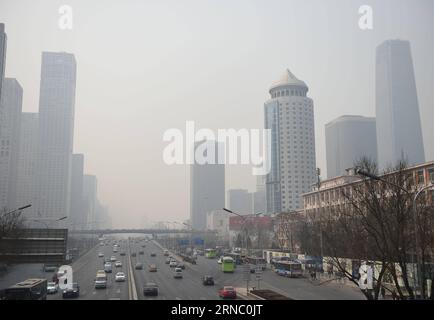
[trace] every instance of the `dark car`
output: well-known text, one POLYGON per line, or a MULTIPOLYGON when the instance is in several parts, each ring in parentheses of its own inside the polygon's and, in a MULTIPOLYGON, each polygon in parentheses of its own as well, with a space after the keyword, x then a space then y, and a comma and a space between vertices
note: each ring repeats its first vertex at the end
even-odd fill
POLYGON ((136 263, 135 268, 137 270, 142 270, 143 268, 143 264, 141 263, 136 263))
POLYGON ((78 283, 72 283, 72 287, 68 287, 67 289, 63 290, 62 296, 64 299, 67 298, 74 298, 79 297, 79 293, 80 289, 78 283))
POLYGON ((185 265, 182 263, 178 263, 176 266, 176 268, 180 268, 184 270, 185 269, 185 265))
POLYGON ((203 286, 204 285, 214 285, 214 280, 212 276, 204 276, 202 279, 203 286))
POLYGON ((135 252, 131 254, 133 256, 131 257, 136 257, 137 254, 135 252))
POLYGON ((153 252, 149 255, 152 257, 156 257, 156 254, 157 253, 153 252))
POLYGON ((120 255, 121 256, 125 256, 127 254, 125 252, 121 252, 120 255))
POLYGON ((143 292, 144 296, 158 296, 159 292, 158 287, 155 283, 146 283, 146 285, 144 287, 143 292))
POLYGON ((139 254, 142 255, 144 254, 144 251, 139 251, 139 254))

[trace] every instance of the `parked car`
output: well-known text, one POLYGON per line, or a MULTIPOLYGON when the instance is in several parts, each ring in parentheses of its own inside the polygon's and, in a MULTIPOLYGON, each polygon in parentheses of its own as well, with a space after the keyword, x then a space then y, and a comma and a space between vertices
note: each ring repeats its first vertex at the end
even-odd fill
POLYGON ((202 281, 203 285, 214 285, 214 278, 211 276, 207 275, 202 277, 202 281))
POLYGON ((158 286, 154 283, 146 283, 145 287, 144 285, 143 294, 146 296, 158 296, 159 292, 159 290, 158 286))
POLYGON ((153 252, 149 255, 152 257, 156 257, 156 254, 157 253, 153 252))
POLYGON ((78 283, 72 283, 72 286, 64 290, 62 296, 64 299, 67 298, 72 298, 79 297, 80 288, 79 287, 78 283))
POLYGON ((236 299, 237 296, 234 287, 230 286, 226 286, 222 288, 218 291, 218 293, 220 298, 227 299, 236 299))
POLYGON ((120 251, 120 256, 125 256, 126 254, 126 253, 122 251, 121 253, 120 251))

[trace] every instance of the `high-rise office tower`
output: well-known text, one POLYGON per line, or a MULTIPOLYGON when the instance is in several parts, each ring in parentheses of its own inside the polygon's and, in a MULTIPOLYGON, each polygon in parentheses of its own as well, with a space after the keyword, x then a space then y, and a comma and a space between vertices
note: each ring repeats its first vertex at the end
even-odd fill
POLYGON ((76 74, 76 63, 74 55, 66 53, 43 52, 42 57, 40 88, 39 115, 40 122, 39 129, 38 183, 37 209, 42 217, 53 219, 69 216, 70 204, 71 166, 73 139, 76 74))
POLYGON ((86 225, 81 229, 92 229, 96 227, 99 222, 96 215, 97 203, 98 199, 97 198, 97 177, 93 175, 83 175, 83 186, 84 206, 84 210, 86 217, 86 222, 85 220, 86 225))
MULTIPOLYGON (((0 23, 0 98, 2 94, 2 88, 3 82, 5 75, 6 55, 7 47, 7 36, 5 32, 5 25, 2 23, 0 23)), ((1 117, 1 112, 0 114, 0 119, 1 117)))
POLYGON ((2 106, 2 112, 0 120, 0 205, 0 210, 5 208, 10 209, 14 209, 17 204, 16 194, 18 169, 18 162, 20 142, 20 131, 23 93, 23 89, 16 79, 10 78, 5 78, 3 82, 3 89, 0 103, 2 106))
POLYGON ((249 193, 248 190, 242 189, 231 189, 227 191, 227 207, 231 210, 239 214, 245 215, 252 214, 252 193, 249 193))
POLYGON ((326 141, 327 175, 330 179, 344 174, 346 169, 354 167, 355 162, 365 157, 377 162, 377 148, 376 125, 376 118, 368 117, 349 115, 344 115, 326 124, 325 129, 326 141))
POLYGON ((210 152, 214 150, 214 164, 210 163, 203 164, 196 162, 190 166, 190 222, 193 229, 204 230, 206 226, 207 213, 215 210, 222 209, 225 204, 225 168, 224 164, 218 164, 218 156, 219 152, 224 152, 222 149, 223 145, 214 141, 202 141, 195 143, 195 153, 199 148, 206 147, 205 153, 210 152))
POLYGON ((395 40, 388 40, 377 47, 376 54, 376 109, 378 160, 380 169, 384 169, 390 166, 396 165, 396 162, 402 159, 407 160, 409 165, 419 164, 425 162, 425 157, 416 85, 411 52, 409 41, 395 40))
POLYGON ((265 188, 266 176, 257 176, 256 190, 253 194, 252 197, 253 197, 252 201, 253 205, 253 213, 257 214, 258 213, 265 213, 267 212, 266 203, 266 190, 265 188))
POLYGON ((307 97, 308 87, 304 82, 296 78, 290 71, 286 70, 282 77, 272 85, 269 91, 271 98, 264 104, 265 118, 265 129, 271 129, 271 170, 266 179, 266 191, 267 213, 289 212, 302 207, 301 195, 311 190, 311 186, 316 182, 316 175, 314 119, 313 100, 307 97))
POLYGON ((84 171, 84 154, 73 154, 72 157, 71 182, 71 189, 70 212, 70 217, 69 221, 72 230, 83 229, 87 224, 87 217, 85 214, 83 187, 84 171))
POLYGON ((20 143, 18 165, 17 192, 17 205, 21 206, 29 204, 33 206, 25 210, 26 217, 31 217, 36 218, 35 211, 34 211, 36 200, 35 202, 37 184, 36 182, 38 147, 38 136, 39 120, 38 113, 26 113, 21 113, 20 139, 20 143))

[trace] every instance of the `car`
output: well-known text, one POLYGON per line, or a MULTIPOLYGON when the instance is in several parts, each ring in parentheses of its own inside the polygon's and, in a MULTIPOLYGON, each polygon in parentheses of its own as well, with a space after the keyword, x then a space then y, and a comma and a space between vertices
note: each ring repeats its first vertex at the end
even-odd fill
POLYGON ((182 263, 178 262, 176 266, 176 268, 179 268, 184 270, 185 269, 185 265, 182 263))
POLYGON ((137 254, 135 252, 131 254, 132 257, 136 257, 137 254))
POLYGON ((202 277, 202 281, 203 285, 214 285, 214 278, 211 276, 207 275, 202 277))
POLYGON ((72 298, 79 297, 80 288, 79 287, 78 283, 72 283, 71 287, 69 287, 64 290, 63 289, 62 298, 72 298))
POLYGON ((155 264, 151 264, 149 268, 149 272, 157 272, 157 268, 155 264))
POLYGON ((178 279, 183 278, 182 269, 179 268, 175 268, 174 274, 174 278, 178 279))
POLYGON ((143 249, 142 251, 141 249, 139 252, 140 255, 143 255, 144 253, 143 249))
POLYGON ((152 257, 156 257, 156 254, 157 253, 153 252, 149 255, 152 257))
POLYGON ((111 262, 115 262, 117 260, 115 256, 111 256, 110 260, 111 262))
POLYGON ((98 252, 98 257, 101 258, 105 257, 104 256, 104 253, 100 252, 99 254, 98 252))
POLYGON ((169 253, 167 249, 165 249, 164 252, 164 256, 169 256, 169 253))
POLYGON ((141 263, 136 263, 135 268, 137 270, 143 270, 143 264, 141 263))
POLYGON ((176 267, 177 266, 177 262, 173 260, 171 260, 169 264, 170 267, 176 267))
POLYGON ((144 244, 143 243, 142 248, 145 248, 147 246, 144 244))
POLYGON ((48 282, 47 285, 47 293, 50 294, 54 294, 58 292, 59 287, 57 283, 53 282, 48 282))
POLYGON ((158 286, 154 283, 146 283, 146 284, 143 289, 143 292, 144 296, 158 296, 159 292, 159 290, 158 286))
POLYGON ((222 257, 220 257, 217 261, 218 264, 222 264, 222 257))
POLYGON ((115 267, 118 267, 116 268, 121 267, 122 267, 122 262, 120 261, 116 261, 115 263, 115 267))
POLYGON ((125 256, 127 254, 124 252, 120 252, 120 256, 125 256))
POLYGON ((219 297, 225 299, 236 299, 237 295, 234 287, 230 286, 226 286, 222 288, 218 291, 218 293, 219 297))
POLYGON ((112 264, 109 262, 108 262, 104 264, 104 271, 107 273, 112 273, 112 264))
POLYGON ((119 272, 117 273, 116 273, 115 277, 115 281, 118 282, 124 282, 126 279, 125 273, 123 272, 119 272))

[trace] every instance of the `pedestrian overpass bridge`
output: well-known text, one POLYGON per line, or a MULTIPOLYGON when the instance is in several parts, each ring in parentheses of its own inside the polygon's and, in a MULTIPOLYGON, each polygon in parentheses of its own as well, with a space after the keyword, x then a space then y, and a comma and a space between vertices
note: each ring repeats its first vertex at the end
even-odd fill
POLYGON ((69 230, 69 234, 96 234, 100 235, 109 234, 151 234, 149 235, 158 234, 194 234, 198 235, 211 234, 216 234, 216 231, 207 230, 205 231, 195 230, 173 229, 152 229, 146 228, 148 229, 102 229, 80 230, 69 230))

